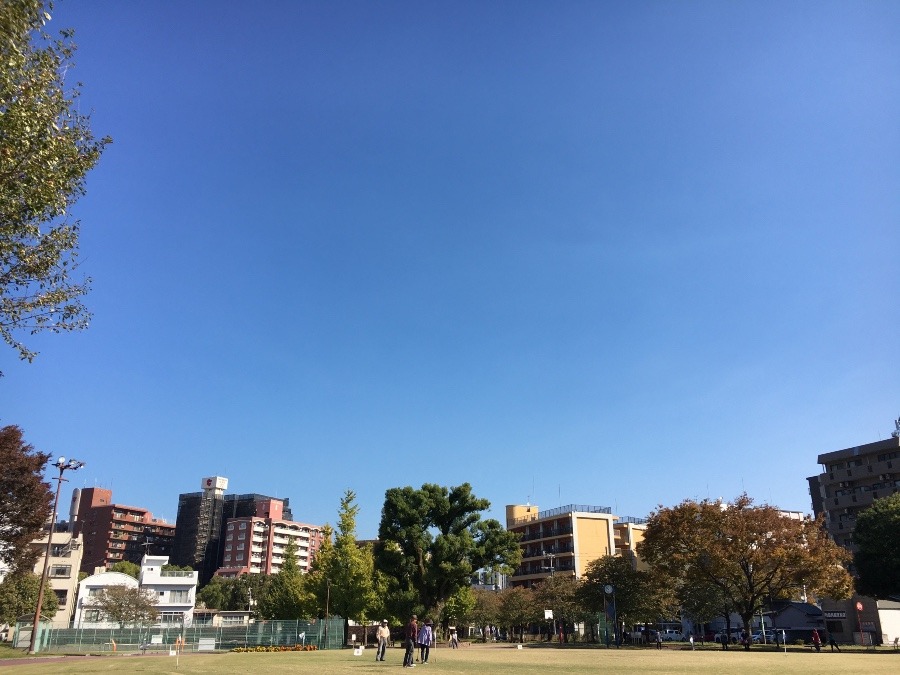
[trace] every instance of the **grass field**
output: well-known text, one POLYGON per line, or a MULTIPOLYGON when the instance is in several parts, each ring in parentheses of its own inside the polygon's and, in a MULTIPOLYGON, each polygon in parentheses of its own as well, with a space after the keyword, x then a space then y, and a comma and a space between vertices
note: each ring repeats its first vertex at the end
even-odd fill
MULTIPOLYGON (((693 675, 732 673, 817 673, 900 673, 900 652, 861 653, 797 652, 787 654, 770 651, 717 650, 647 649, 560 649, 551 647, 518 649, 509 645, 480 645, 458 650, 440 649, 432 651, 431 662, 414 671, 421 675, 435 671, 444 675, 487 673, 505 675, 576 673, 600 670, 615 673, 689 673, 693 675)), ((362 656, 354 656, 351 650, 292 653, 239 654, 235 653, 182 655, 177 659, 167 656, 128 656, 39 658, 30 663, 9 659, 0 662, 0 671, 18 675, 38 674, 125 673, 233 674, 263 673, 270 675, 285 673, 307 673, 318 675, 352 672, 362 674, 400 670, 403 654, 401 649, 390 649, 385 662, 374 662, 374 649, 366 649, 362 656)))

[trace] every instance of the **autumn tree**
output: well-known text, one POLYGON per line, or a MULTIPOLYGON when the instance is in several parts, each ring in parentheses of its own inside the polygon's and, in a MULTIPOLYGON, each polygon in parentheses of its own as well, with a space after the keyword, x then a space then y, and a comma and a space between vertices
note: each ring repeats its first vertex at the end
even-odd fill
POLYGON ((393 580, 389 594, 394 616, 404 616, 415 611, 424 614, 441 615, 441 607, 459 588, 469 585, 471 577, 480 568, 510 572, 519 563, 521 556, 516 535, 507 531, 494 519, 482 520, 480 513, 490 507, 490 501, 475 497, 468 483, 449 488, 427 483, 418 490, 411 487, 389 489, 386 493, 379 530, 379 542, 375 552, 377 568, 393 580))
POLYGON ((0 337, 18 352, 20 358, 30 360, 37 355, 18 338, 20 333, 59 332, 86 328, 91 317, 80 299, 88 292, 89 280, 73 278, 77 265, 79 223, 71 218, 71 207, 85 192, 85 176, 96 164, 109 138, 95 139, 89 125, 89 116, 81 112, 78 102, 80 85, 68 77, 75 48, 71 31, 62 31, 57 39, 44 32, 44 25, 51 19, 43 0, 17 0, 3 3, 0 13, 0 146, 0 337))
POLYGON ((341 500, 338 516, 338 527, 332 544, 330 527, 326 531, 323 544, 315 556, 308 579, 308 586, 317 599, 317 605, 323 609, 328 602, 329 613, 341 616, 344 620, 344 629, 346 638, 349 618, 364 623, 379 607, 379 599, 375 589, 375 578, 374 559, 371 545, 359 546, 356 539, 356 519, 360 508, 355 504, 356 494, 348 489, 341 500))
MULTIPOLYGON (((40 576, 27 571, 16 571, 6 576, 0 584, 0 624, 6 623, 14 624, 19 617, 23 615, 34 614, 39 593, 40 576)), ((41 613, 45 617, 53 617, 58 609, 58 603, 56 595, 51 592, 45 592, 43 599, 41 613)))
POLYGON ((101 589, 99 593, 89 599, 88 607, 99 610, 102 615, 109 621, 117 622, 122 629, 127 625, 142 625, 154 622, 158 615, 156 604, 157 599, 156 594, 151 591, 124 585, 109 586, 101 589))
POLYGON ((900 597, 900 492, 875 500, 871 506, 858 514, 852 538, 857 549, 853 556, 854 563, 858 577, 856 584, 857 591, 861 594, 883 599, 896 596, 900 597))
POLYGON ((785 599, 799 596, 804 587, 811 593, 839 599, 849 597, 853 584, 843 565, 848 561, 848 553, 829 539, 820 520, 796 519, 785 516, 776 508, 768 505, 754 506, 752 499, 745 494, 728 503, 687 500, 672 508, 661 508, 650 515, 644 538, 637 546, 638 555, 655 569, 682 586, 688 582, 707 583, 720 590, 722 595, 741 617, 745 629, 749 629, 753 617, 769 599, 785 599))
POLYGON ((308 617, 308 609, 312 601, 311 594, 304 584, 303 576, 296 559, 297 546, 291 539, 284 548, 282 564, 278 572, 271 576, 270 581, 258 601, 257 607, 259 615, 265 619, 275 619, 296 620, 308 617))
POLYGON ((45 524, 50 516, 52 494, 48 483, 44 482, 42 474, 50 455, 33 450, 33 446, 25 443, 21 429, 16 426, 0 427, 0 562, 14 570, 30 571, 38 555, 37 550, 29 546, 30 542, 41 535, 45 524))

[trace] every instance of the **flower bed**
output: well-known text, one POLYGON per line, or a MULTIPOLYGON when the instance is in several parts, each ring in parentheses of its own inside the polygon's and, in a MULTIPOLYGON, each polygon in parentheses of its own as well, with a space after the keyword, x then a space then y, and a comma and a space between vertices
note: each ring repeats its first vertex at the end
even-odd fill
POLYGON ((233 652, 244 653, 288 652, 301 652, 318 651, 317 645, 305 645, 297 644, 292 646, 267 646, 245 647, 239 647, 232 649, 233 652))

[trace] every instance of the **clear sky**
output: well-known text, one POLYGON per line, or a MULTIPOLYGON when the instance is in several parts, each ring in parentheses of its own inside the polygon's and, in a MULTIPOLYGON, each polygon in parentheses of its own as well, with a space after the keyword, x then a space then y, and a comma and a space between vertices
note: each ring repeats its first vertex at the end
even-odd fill
POLYGON ((805 477, 818 473, 817 454, 886 438, 900 412, 900 274, 900 2, 141 2, 60 0, 51 28, 74 27, 79 48, 70 78, 84 82, 81 110, 93 110, 92 128, 113 138, 74 213, 82 220, 82 268, 94 279, 89 331, 30 340, 41 353, 33 364, 19 363, 9 347, 0 352, 0 422, 20 425, 36 448, 88 462, 69 485, 111 487, 118 503, 143 506, 174 523, 178 493, 199 490, 201 476, 225 475, 231 492, 289 496, 296 520, 333 523, 344 490, 358 493, 360 537, 374 537, 386 488, 469 482, 502 522, 505 504, 593 504, 635 517, 688 498, 733 498, 743 491, 782 508, 811 511, 805 477))

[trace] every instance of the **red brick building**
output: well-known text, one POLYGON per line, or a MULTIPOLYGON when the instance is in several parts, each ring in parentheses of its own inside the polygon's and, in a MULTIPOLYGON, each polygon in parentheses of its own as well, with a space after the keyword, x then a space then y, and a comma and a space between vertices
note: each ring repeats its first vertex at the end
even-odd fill
POLYGON ((143 508, 112 503, 112 491, 104 488, 74 489, 70 509, 75 535, 82 534, 84 544, 81 571, 93 573, 96 567, 108 567, 120 561, 129 561, 140 565, 143 555, 170 555, 175 533, 175 526, 153 516, 151 512, 143 508))

